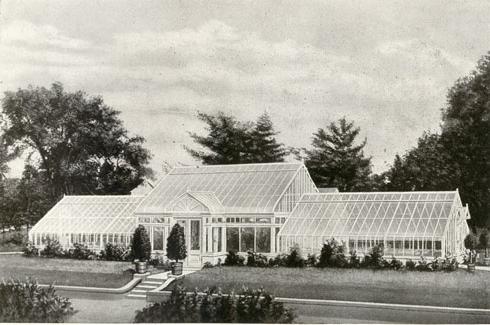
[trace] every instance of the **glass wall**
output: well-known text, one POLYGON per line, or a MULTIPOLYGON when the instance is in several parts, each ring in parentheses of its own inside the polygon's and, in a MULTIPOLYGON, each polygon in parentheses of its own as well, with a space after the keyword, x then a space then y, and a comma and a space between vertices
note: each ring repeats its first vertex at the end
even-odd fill
POLYGON ((230 228, 226 228, 226 236, 227 240, 226 243, 227 247, 227 251, 234 251, 238 252, 240 250, 239 246, 240 241, 239 240, 239 228, 237 227, 232 227, 230 228))

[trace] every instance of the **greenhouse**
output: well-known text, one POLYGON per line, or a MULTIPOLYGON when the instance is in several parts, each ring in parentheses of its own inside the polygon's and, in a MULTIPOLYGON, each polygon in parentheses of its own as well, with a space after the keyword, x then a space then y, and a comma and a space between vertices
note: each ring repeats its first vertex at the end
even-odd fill
POLYGON ((448 255, 460 255, 464 250, 463 239, 469 232, 466 220, 470 218, 468 208, 462 205, 458 191, 450 192, 418 192, 352 193, 305 194, 292 212, 279 233, 281 246, 285 248, 298 245, 304 253, 319 253, 324 242, 329 239, 334 238, 344 243, 348 251, 353 250, 361 254, 366 253, 375 245, 383 244, 385 255, 401 258, 436 257, 448 255))
POLYGON ((207 261, 215 263, 219 260, 223 262, 227 251, 232 250, 243 252, 250 250, 272 255, 278 251, 278 241, 277 234, 291 211, 304 193, 317 193, 316 188, 303 164, 299 163, 271 163, 265 164, 222 165, 218 166, 183 167, 175 168, 158 183, 155 187, 141 202, 135 212, 139 223, 144 225, 150 234, 153 252, 164 254, 166 239, 173 224, 179 223, 184 227, 187 239, 188 257, 186 261, 187 265, 200 265, 207 261))
POLYGON ((141 200, 143 196, 64 196, 29 232, 29 238, 37 247, 42 247, 48 238, 57 239, 64 248, 70 247, 75 243, 82 243, 94 250, 102 250, 107 242, 128 246, 131 236, 138 224, 134 212, 137 205, 141 200))
POLYGON ((174 223, 184 226, 188 256, 184 262, 186 266, 200 266, 206 262, 223 262, 229 250, 245 253, 250 250, 272 256, 298 245, 303 254, 318 253, 324 241, 333 238, 343 241, 349 250, 365 253, 375 244, 383 244, 387 256, 406 257, 421 256, 434 257, 460 253, 463 249, 463 239, 469 231, 466 221, 469 217, 468 207, 462 206, 458 191, 440 192, 339 193, 336 188, 317 188, 303 163, 269 163, 263 164, 221 165, 174 168, 156 184, 148 183, 132 192, 139 195, 115 196, 64 196, 31 230, 28 237, 39 249, 44 246, 47 238, 55 238, 66 248, 76 243, 83 244, 94 250, 102 250, 108 242, 128 247, 133 232, 138 225, 144 225, 150 237, 153 255, 165 255, 167 238, 174 223))

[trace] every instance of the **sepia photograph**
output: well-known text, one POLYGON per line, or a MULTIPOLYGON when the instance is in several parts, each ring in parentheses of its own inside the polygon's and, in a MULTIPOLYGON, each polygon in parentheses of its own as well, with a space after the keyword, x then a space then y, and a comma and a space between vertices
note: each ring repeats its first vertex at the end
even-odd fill
POLYGON ((0 0, 0 323, 137 323, 490 324, 490 1, 273 0, 0 0))

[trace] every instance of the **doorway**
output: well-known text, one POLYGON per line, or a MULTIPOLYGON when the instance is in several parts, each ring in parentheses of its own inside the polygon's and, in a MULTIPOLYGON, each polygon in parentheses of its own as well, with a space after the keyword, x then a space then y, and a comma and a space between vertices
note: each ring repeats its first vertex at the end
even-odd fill
POLYGON ((177 221, 184 229, 185 238, 187 249, 187 257, 184 261, 184 266, 191 267, 201 267, 201 254, 202 234, 201 219, 181 219, 177 221))

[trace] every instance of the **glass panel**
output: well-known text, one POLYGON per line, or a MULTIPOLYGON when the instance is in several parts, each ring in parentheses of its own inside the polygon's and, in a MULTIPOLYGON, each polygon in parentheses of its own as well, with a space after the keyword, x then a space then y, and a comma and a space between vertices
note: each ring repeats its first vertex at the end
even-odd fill
POLYGON ((246 228, 241 228, 241 244, 240 251, 245 252, 249 250, 254 250, 254 228, 250 228, 248 227, 246 228))
POLYGON ((191 241, 191 250, 200 250, 200 221, 198 220, 192 220, 190 221, 191 231, 190 237, 191 241))
POLYGON ((221 227, 213 227, 212 230, 213 248, 213 252, 221 252, 222 248, 221 231, 221 227))
POLYGON ((162 228, 157 227, 153 228, 153 250, 163 250, 163 246, 164 242, 163 240, 164 234, 164 229, 162 228))
POLYGON ((232 228, 227 228, 226 231, 227 240, 226 243, 227 251, 233 251, 238 252, 239 250, 239 228, 234 227, 232 228))
POLYGON ((256 251, 262 253, 270 253, 271 251, 270 242, 271 244, 271 229, 269 228, 256 228, 256 236, 257 234, 256 241, 257 247, 256 251))

